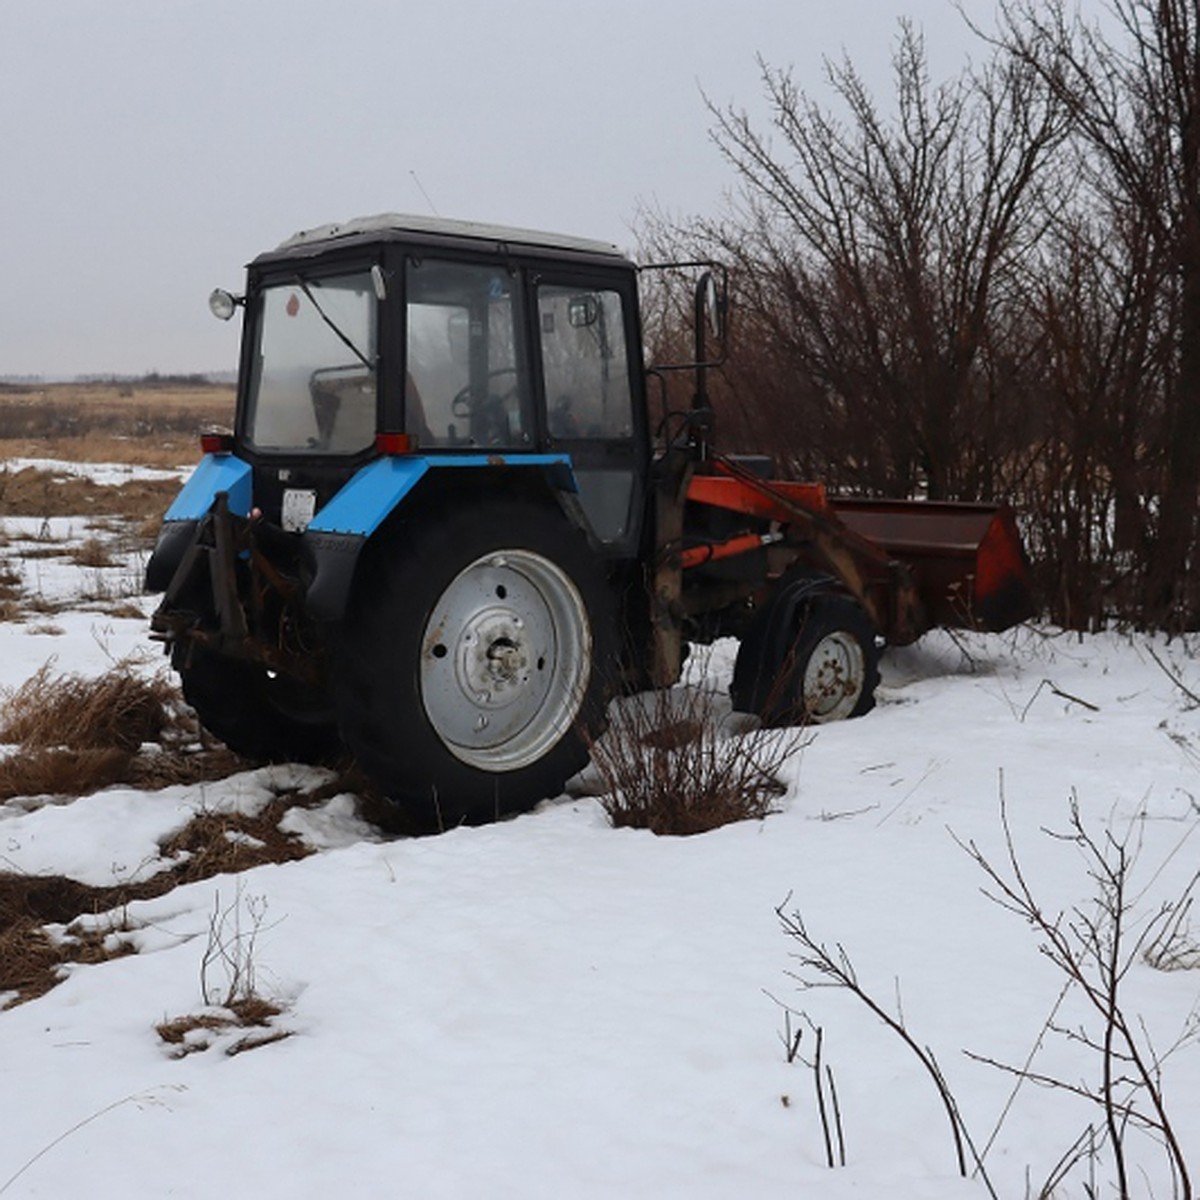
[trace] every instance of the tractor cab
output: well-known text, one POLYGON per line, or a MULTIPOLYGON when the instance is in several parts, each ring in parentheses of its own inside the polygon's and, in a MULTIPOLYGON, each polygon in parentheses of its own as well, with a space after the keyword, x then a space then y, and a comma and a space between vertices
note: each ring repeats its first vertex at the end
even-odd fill
POLYGON ((244 305, 245 321, 236 428, 229 448, 253 467, 253 508, 288 532, 302 532, 365 463, 396 452, 444 462, 474 456, 568 455, 582 511, 596 539, 610 555, 633 554, 639 537, 647 442, 634 265, 605 243, 448 221, 383 215, 299 234, 251 262, 245 297, 219 291, 212 297, 213 312, 226 317, 244 305))

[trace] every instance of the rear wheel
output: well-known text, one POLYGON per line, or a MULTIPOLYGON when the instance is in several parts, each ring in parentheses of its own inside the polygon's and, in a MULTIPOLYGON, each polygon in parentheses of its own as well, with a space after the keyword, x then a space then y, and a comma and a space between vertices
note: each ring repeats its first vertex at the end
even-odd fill
POLYGON ((880 655, 875 628, 862 607, 846 594, 821 590, 820 581, 807 580, 782 589, 743 640, 736 660, 731 693, 735 710, 757 713, 767 725, 819 723, 863 715, 874 707, 880 655))
POLYGON ((333 761, 343 752, 333 709, 328 698, 254 663, 220 656, 198 646, 177 648, 173 663, 180 676, 184 698, 195 711, 202 725, 235 752, 253 761, 323 763, 333 761))
POLYGON ((339 637, 334 668, 342 734, 363 768, 386 793, 444 827, 464 822, 478 823, 527 808, 556 793, 587 761, 587 739, 601 726, 613 667, 615 623, 608 586, 584 539, 559 512, 511 500, 436 517, 427 514, 368 547, 339 637))

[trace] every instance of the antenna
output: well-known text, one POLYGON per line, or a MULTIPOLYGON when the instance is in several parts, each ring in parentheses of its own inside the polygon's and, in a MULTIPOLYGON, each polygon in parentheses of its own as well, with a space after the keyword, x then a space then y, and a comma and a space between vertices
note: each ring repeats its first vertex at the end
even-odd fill
POLYGON ((434 216, 441 216, 418 176, 415 170, 410 169, 409 173, 413 180, 432 212, 434 216))

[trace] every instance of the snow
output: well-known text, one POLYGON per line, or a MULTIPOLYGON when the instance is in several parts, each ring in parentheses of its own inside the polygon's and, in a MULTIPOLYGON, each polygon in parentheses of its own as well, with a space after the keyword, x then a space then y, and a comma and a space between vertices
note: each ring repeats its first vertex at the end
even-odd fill
MULTIPOLYGON (((775 911, 800 912, 814 938, 844 949, 868 992, 935 1054, 1000 1197, 1034 1191, 1098 1110, 1064 1090, 1024 1085, 965 1051, 1094 1086, 1100 1063, 1080 1043, 1043 1028, 1095 1023, 1078 991, 1068 992, 1027 924, 989 899, 966 842, 1005 868, 1002 797, 1023 873, 1048 912, 1092 907, 1095 887, 1067 831, 1073 797, 1090 832, 1132 838, 1134 921, 1181 895, 1200 864, 1200 708, 1180 685, 1200 693, 1193 643, 1111 633, 1085 637, 1025 628, 1003 636, 931 634, 915 647, 887 653, 878 708, 864 719, 815 729, 787 767, 788 791, 769 818, 683 839, 610 828, 596 797, 566 794, 513 821, 421 839, 388 839, 362 820, 346 794, 286 819, 320 851, 308 859, 188 885, 114 915, 139 953, 70 970, 66 981, 39 999, 0 1011, 0 1068, 6 1101, 0 1136, 0 1197, 364 1196, 574 1198, 887 1197, 939 1200, 986 1196, 981 1181, 959 1179, 947 1119, 926 1073, 897 1037, 845 990, 799 988, 795 950, 775 911), (274 1024, 290 1037, 231 1057, 223 1033, 207 1051, 174 1058, 154 1030, 161 1020, 206 1011, 199 978, 214 919, 258 926, 252 961, 259 991, 285 1008, 274 1024), (820 1025, 845 1127, 847 1167, 828 1169, 810 1067, 784 1054, 785 1004, 820 1025)), ((164 869, 158 843, 199 811, 258 812, 278 792, 324 781, 313 768, 275 767, 210 784, 145 793, 119 786, 73 801, 26 797, 0 806, 0 868, 108 884, 164 869)), ((82 610, 54 614, 55 635, 32 624, 0 624, 0 686, 15 687, 53 656, 56 669, 95 674, 129 654, 158 671, 143 621, 82 610)), ((1160 1054, 1197 1023, 1200 970, 1158 971, 1138 961, 1125 980, 1127 1013, 1142 1020, 1160 1054)), ((1162 1090, 1182 1145, 1200 1171, 1200 1045, 1192 1039, 1165 1060, 1162 1090)), ((1161 1151, 1145 1137, 1130 1135, 1140 1194, 1171 1195, 1161 1151)), ((719 685, 728 676, 733 648, 720 644, 704 668, 719 685)), ((1084 1195, 1078 1171, 1058 1195, 1084 1195)), ((65 567, 55 594, 72 594, 65 567)))

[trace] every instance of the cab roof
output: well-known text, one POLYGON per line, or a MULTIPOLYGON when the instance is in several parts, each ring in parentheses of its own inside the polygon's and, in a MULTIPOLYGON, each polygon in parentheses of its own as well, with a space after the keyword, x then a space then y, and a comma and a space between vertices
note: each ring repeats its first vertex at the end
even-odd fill
POLYGON ((422 245, 464 246, 500 254, 517 251, 542 256, 582 256, 614 263, 628 263, 628 259, 616 245, 608 242, 549 232, 445 218, 392 213, 384 213, 316 227, 293 234, 273 250, 258 256, 255 263, 309 256, 328 249, 385 241, 412 241, 422 245))

